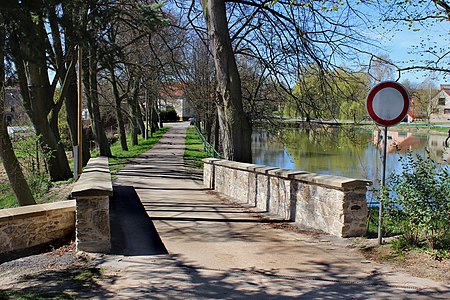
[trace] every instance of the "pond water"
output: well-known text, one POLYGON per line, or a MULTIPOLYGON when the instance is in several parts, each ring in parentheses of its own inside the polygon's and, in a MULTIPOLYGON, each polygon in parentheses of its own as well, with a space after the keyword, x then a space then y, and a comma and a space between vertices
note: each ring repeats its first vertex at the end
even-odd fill
MULTIPOLYGON (((252 136, 253 163, 282 168, 349 177, 367 179, 373 181, 375 186, 381 177, 382 163, 383 131, 370 131, 362 129, 345 129, 337 128, 322 128, 313 130, 299 129, 283 129, 273 134, 263 130, 256 130, 252 136)), ((406 132, 400 132, 388 131, 387 177, 393 172, 397 172, 401 170, 400 156, 406 155, 407 151, 424 155, 427 147, 431 156, 435 161, 446 164, 450 161, 450 149, 444 147, 446 135, 423 135, 406 132)))

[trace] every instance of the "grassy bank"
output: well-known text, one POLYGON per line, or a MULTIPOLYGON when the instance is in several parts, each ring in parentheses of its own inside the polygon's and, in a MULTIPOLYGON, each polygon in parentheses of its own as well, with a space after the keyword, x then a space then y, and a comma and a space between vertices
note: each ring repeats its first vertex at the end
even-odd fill
POLYGON ((191 166, 198 168, 203 168, 203 164, 202 159, 210 156, 204 151, 204 147, 202 142, 196 131, 195 126, 191 126, 187 129, 186 138, 186 142, 185 140, 186 148, 184 154, 184 158, 186 163, 191 166))
MULTIPOLYGON (((132 159, 141 154, 146 152, 156 144, 159 140, 169 129, 169 127, 164 127, 153 134, 153 137, 146 140, 139 136, 139 145, 135 146, 131 145, 131 139, 128 140, 128 145, 129 151, 123 151, 121 148, 119 140, 111 146, 111 151, 113 156, 109 160, 111 173, 114 175, 121 169, 132 159)), ((66 199, 71 190, 71 183, 73 183, 73 179, 61 182, 49 182, 46 176, 28 176, 28 180, 36 201, 38 204, 54 202, 62 199, 66 199)), ((0 209, 18 207, 17 200, 5 174, 0 180, 0 209)), ((98 152, 91 152, 92 157, 98 156, 98 152)), ((70 165, 74 165, 72 161, 70 165)))
MULTIPOLYGON (((109 160, 110 170, 112 175, 116 174, 132 159, 144 153, 153 147, 159 140, 171 127, 163 127, 146 140, 143 137, 139 136, 138 145, 131 145, 131 139, 127 139, 128 148, 128 152, 121 149, 120 141, 115 142, 111 147, 112 156, 109 160)), ((98 156, 98 152, 93 152, 92 155, 93 157, 98 156)))

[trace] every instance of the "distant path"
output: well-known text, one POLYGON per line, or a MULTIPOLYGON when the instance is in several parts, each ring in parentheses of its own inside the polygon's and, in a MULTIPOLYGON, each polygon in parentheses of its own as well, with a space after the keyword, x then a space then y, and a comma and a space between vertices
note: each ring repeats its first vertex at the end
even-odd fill
POLYGON ((415 278, 379 264, 367 261, 354 249, 349 246, 350 241, 326 235, 303 234, 281 229, 285 223, 265 221, 256 215, 203 187, 201 172, 187 169, 183 162, 184 144, 187 123, 177 123, 151 150, 131 162, 118 175, 112 207, 113 255, 101 256, 102 264, 114 283, 103 286, 111 293, 107 295, 117 298, 192 299, 221 299, 225 298, 284 299, 312 298, 331 299, 412 299, 449 298, 450 287, 429 280, 415 278))

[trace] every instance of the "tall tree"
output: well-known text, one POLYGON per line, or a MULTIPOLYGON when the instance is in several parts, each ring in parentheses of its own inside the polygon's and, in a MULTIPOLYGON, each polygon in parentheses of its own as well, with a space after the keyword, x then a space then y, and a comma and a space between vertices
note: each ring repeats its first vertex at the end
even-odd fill
MULTIPOLYGON (((9 33, 9 46, 18 77, 25 108, 32 122, 38 136, 43 151, 47 153, 46 157, 49 174, 52 181, 71 179, 72 175, 63 145, 60 141, 58 126, 58 115, 63 103, 68 84, 71 80, 70 76, 64 76, 66 79, 61 88, 60 97, 55 96, 59 75, 50 83, 48 58, 54 59, 55 55, 48 39, 45 22, 48 17, 48 8, 45 3, 38 1, 31 3, 18 3, 11 9, 7 9, 2 11, 9 33)), ((60 69, 56 69, 57 74, 63 71, 60 69)))
POLYGON ((216 72, 217 84, 217 104, 219 120, 221 130, 222 150, 225 157, 230 160, 245 162, 252 162, 251 149, 251 135, 252 131, 251 126, 243 108, 241 82, 231 42, 224 0, 202 0, 202 4, 208 30, 209 39, 213 55, 216 72))
POLYGON ((0 15, 0 156, 5 170, 12 188, 16 196, 20 206, 31 205, 36 204, 34 198, 27 182, 24 176, 19 162, 15 154, 7 129, 5 110, 5 34, 5 27, 2 19, 0 15))
MULTIPOLYGON (((218 84, 218 107, 221 129, 224 134, 224 153, 226 158, 249 161, 251 155, 237 152, 250 151, 249 131, 250 126, 248 109, 258 109, 259 105, 244 105, 245 100, 238 90, 243 88, 239 71, 239 62, 245 62, 244 56, 257 61, 262 71, 257 82, 272 81, 273 93, 284 97, 288 94, 292 94, 293 85, 302 79, 312 64, 320 71, 321 81, 325 83, 326 74, 342 68, 337 64, 343 61, 349 62, 348 69, 360 67, 358 56, 358 45, 367 45, 367 41, 356 28, 359 22, 367 21, 356 5, 335 1, 295 1, 287 0, 265 1, 229 0, 203 0, 201 3, 204 20, 200 20, 196 1, 176 1, 178 7, 185 9, 187 24, 201 35, 206 25, 209 36, 210 49, 213 54, 218 84)), ((337 113, 333 102, 325 106, 332 113, 337 113)), ((253 91, 264 92, 256 85, 253 91)), ((365 2, 361 2, 359 7, 366 6, 365 2)), ((256 99, 253 95, 250 99, 256 99)))

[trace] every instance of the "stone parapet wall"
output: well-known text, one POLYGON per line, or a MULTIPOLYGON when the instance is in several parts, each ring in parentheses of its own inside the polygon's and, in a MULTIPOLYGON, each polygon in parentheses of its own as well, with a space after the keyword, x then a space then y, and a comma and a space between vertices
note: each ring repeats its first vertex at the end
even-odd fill
POLYGON ((46 244, 56 240, 63 239, 75 231, 75 201, 69 200, 53 203, 36 205, 0 210, 0 253, 22 250, 36 246, 46 244))
POLYGON ((76 199, 76 243, 77 251, 108 253, 111 247, 109 211, 109 198, 113 193, 111 176, 107 157, 98 157, 90 159, 78 181, 76 182, 72 191, 72 197, 76 199))
POLYGON ((268 212, 295 223, 300 226, 319 230, 342 237, 360 236, 365 234, 368 212, 365 194, 370 181, 284 169, 259 165, 241 163, 211 158, 203 159, 204 165, 204 184, 209 188, 213 189, 242 203, 251 205, 263 211, 268 212))

